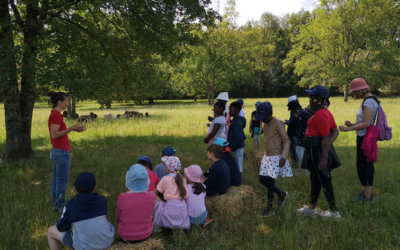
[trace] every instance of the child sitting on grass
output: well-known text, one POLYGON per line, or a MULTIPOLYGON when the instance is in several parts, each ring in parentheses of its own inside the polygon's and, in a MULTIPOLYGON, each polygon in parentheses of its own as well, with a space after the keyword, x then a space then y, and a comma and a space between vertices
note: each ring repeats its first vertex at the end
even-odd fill
POLYGON ((225 118, 223 115, 225 107, 225 104, 221 102, 218 102, 214 104, 214 109, 215 117, 210 125, 208 133, 204 140, 205 143, 209 143, 207 144, 210 145, 214 143, 215 139, 221 137, 226 138, 225 133, 225 118))
POLYGON ((205 206, 206 187, 203 185, 204 179, 202 175, 202 169, 197 165, 192 165, 184 169, 185 177, 188 184, 188 188, 189 192, 188 196, 186 200, 189 218, 191 225, 203 225, 204 228, 213 221, 207 218, 208 213, 205 206))
POLYGON ((190 223, 187 210, 187 206, 185 200, 188 196, 188 190, 186 180, 180 175, 179 171, 181 168, 181 163, 179 159, 180 158, 164 156, 162 160, 166 168, 168 175, 161 179, 154 192, 155 194, 162 193, 166 202, 162 202, 157 196, 157 202, 154 209, 155 213, 153 224, 154 224, 153 232, 160 232, 162 231, 161 227, 176 229, 187 229, 190 227, 190 223))
POLYGON ((107 213, 107 202, 104 196, 92 192, 96 189, 96 181, 94 175, 89 172, 83 172, 75 180, 74 190, 79 193, 75 197, 68 201, 64 208, 61 218, 56 225, 50 227, 47 234, 49 246, 51 250, 62 250, 61 243, 75 250, 100 249, 106 249, 114 242, 114 228, 112 224, 108 222, 106 217, 107 213))
POLYGON ((214 163, 213 164, 205 175, 208 177, 204 183, 206 187, 206 196, 214 196, 221 195, 225 194, 227 190, 231 185, 231 179, 229 167, 225 161, 221 159, 223 152, 223 148, 218 145, 214 144, 207 147, 207 158, 214 163))
POLYGON ((261 184, 268 188, 268 204, 261 217, 267 217, 272 215, 275 213, 272 208, 273 205, 274 193, 278 194, 278 208, 282 207, 285 201, 288 196, 288 192, 279 190, 275 185, 275 179, 280 175, 284 178, 293 176, 288 160, 287 161, 290 145, 290 141, 286 132, 284 122, 274 117, 273 117, 272 105, 268 102, 262 102, 257 108, 257 112, 255 118, 258 120, 263 121, 264 125, 265 145, 265 153, 260 167, 259 180, 261 184))
POLYGON ((220 146, 223 148, 224 152, 221 157, 221 160, 225 161, 230 169, 231 183, 232 186, 240 186, 242 183, 242 177, 239 171, 236 160, 234 155, 228 146, 230 144, 223 138, 217 138, 214 143, 215 144, 220 146))
MULTIPOLYGON (((164 163, 159 163, 161 164, 156 165, 154 169, 154 172, 158 177, 160 181, 163 177, 168 175, 168 173, 166 172, 164 163)), ((162 152, 162 157, 165 156, 175 156, 175 153, 178 151, 176 150, 169 146, 169 147, 164 148, 162 152)))
POLYGON ((141 156, 138 160, 138 162, 137 163, 145 167, 148 173, 148 177, 150 180, 150 184, 147 191, 151 192, 155 190, 156 187, 160 180, 158 176, 152 171, 152 162, 149 156, 141 156))
POLYGON ((120 194, 117 201, 116 218, 118 225, 118 233, 122 241, 126 243, 137 243, 145 241, 151 236, 153 229, 153 211, 156 200, 156 195, 152 192, 147 192, 150 182, 148 171, 141 164, 132 165, 126 175, 126 187, 128 188, 128 192, 120 194))

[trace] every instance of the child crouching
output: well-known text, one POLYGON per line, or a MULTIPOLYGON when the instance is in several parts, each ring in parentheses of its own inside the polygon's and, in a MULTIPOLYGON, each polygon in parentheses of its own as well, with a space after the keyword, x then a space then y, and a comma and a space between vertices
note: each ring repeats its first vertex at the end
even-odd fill
POLYGON ((204 228, 206 226, 213 221, 207 218, 208 213, 205 206, 206 187, 203 185, 204 179, 202 173, 202 169, 197 165, 192 165, 184 169, 185 177, 186 180, 189 184, 189 192, 188 196, 186 200, 188 213, 191 226, 192 225, 203 225, 204 228))
POLYGON ((108 222, 106 217, 107 213, 107 202, 104 196, 92 192, 96 189, 96 181, 94 175, 89 172, 84 172, 79 175, 75 181, 74 190, 79 193, 67 203, 62 214, 61 218, 56 225, 49 228, 48 233, 48 242, 51 250, 61 250, 61 243, 75 250, 100 249, 106 249, 114 242, 114 228, 112 224, 108 222), (71 231, 72 223, 73 226, 71 231))
POLYGON ((187 210, 187 206, 185 200, 188 196, 188 193, 186 181, 179 173, 181 166, 179 158, 171 156, 172 157, 164 156, 162 160, 166 168, 168 175, 162 178, 154 192, 156 194, 163 193, 164 199, 168 202, 162 202, 157 196, 157 202, 154 209, 155 215, 153 223, 154 225, 154 232, 161 232, 160 227, 163 227, 175 229, 187 229, 190 227, 190 223, 187 210))

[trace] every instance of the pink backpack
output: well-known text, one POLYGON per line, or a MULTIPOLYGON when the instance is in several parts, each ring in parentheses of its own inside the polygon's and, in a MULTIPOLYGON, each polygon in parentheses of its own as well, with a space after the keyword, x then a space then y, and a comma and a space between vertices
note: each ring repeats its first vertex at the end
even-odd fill
POLYGON ((379 106, 377 114, 376 126, 377 126, 379 130, 378 139, 380 141, 388 141, 392 139, 392 128, 388 126, 386 114, 385 113, 377 98, 375 96, 371 96, 366 98, 365 98, 363 104, 365 101, 366 100, 371 98, 373 99, 377 102, 379 106))

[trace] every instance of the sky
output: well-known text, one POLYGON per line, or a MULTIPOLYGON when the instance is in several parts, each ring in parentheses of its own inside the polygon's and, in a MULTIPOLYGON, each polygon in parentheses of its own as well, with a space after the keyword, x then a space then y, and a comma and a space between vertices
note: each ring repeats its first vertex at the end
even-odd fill
MULTIPOLYGON (((306 10, 312 10, 315 0, 236 0, 236 10, 240 15, 237 21, 238 26, 243 25, 249 20, 259 20, 261 16, 264 12, 270 12, 277 16, 281 16, 295 12, 300 11, 302 7, 306 10)), ((220 0, 220 13, 222 16, 224 7, 226 0, 220 0)), ((212 6, 211 7, 215 10, 217 10, 217 0, 213 0, 212 6)))

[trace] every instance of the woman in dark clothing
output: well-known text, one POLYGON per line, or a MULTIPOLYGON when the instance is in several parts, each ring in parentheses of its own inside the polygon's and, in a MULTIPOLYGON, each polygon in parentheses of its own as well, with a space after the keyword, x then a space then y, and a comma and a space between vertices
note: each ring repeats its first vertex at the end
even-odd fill
POLYGON ((328 163, 328 154, 330 149, 330 145, 335 141, 338 135, 337 125, 332 114, 326 107, 329 103, 329 92, 324 86, 317 86, 310 90, 306 90, 307 94, 309 94, 311 108, 317 109, 315 115, 309 120, 307 130, 305 134, 306 138, 303 145, 307 150, 307 167, 310 172, 311 192, 310 203, 297 210, 297 213, 309 216, 313 216, 318 214, 316 207, 319 195, 322 188, 331 210, 329 210, 319 213, 320 216, 324 217, 340 219, 341 215, 337 210, 334 195, 330 171, 332 167, 331 157, 328 163))

